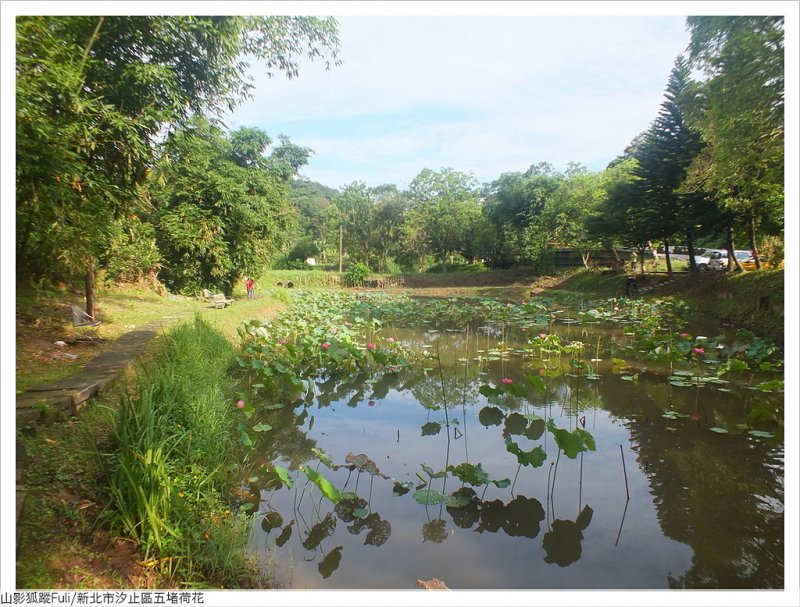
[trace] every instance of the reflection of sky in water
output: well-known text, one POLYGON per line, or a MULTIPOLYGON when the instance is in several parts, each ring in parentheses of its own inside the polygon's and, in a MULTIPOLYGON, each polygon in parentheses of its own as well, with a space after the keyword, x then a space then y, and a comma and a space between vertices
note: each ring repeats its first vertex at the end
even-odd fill
MULTIPOLYGON (((729 500, 739 498, 736 477, 716 493, 704 485, 703 471, 683 467, 681 458, 697 449, 710 470, 735 462, 745 453, 762 461, 773 457, 762 443, 748 442, 747 437, 727 437, 725 445, 706 428, 684 425, 679 433, 669 426, 679 425, 661 418, 667 400, 680 409, 694 406, 694 397, 686 390, 669 391, 643 377, 636 385, 607 376, 592 384, 584 380, 576 394, 574 378, 548 380, 547 409, 541 395, 518 410, 555 419, 557 427, 572 430, 582 417, 599 450, 583 454, 573 461, 561 454, 551 504, 548 498, 548 474, 554 474, 557 449, 548 431, 535 441, 514 434, 513 439, 524 451, 542 445, 548 458, 541 468, 522 467, 517 475, 517 459, 505 450, 503 425, 483 427, 477 417, 487 402, 476 390, 482 381, 497 384, 504 375, 520 380, 531 368, 521 368, 519 355, 484 365, 487 374, 476 376, 473 362, 469 374, 469 404, 462 408, 456 387, 463 386, 464 368, 458 361, 467 346, 462 334, 424 334, 395 331, 397 338, 418 345, 439 341, 448 393, 449 453, 444 410, 429 410, 419 405, 411 391, 429 401, 442 402, 436 358, 421 366, 434 367, 425 380, 418 370, 401 372, 398 383, 370 406, 370 388, 352 402, 353 390, 326 406, 311 405, 301 431, 338 464, 344 464, 348 453, 365 454, 387 475, 399 481, 419 482, 423 463, 435 471, 465 462, 480 464, 493 480, 511 479, 514 490, 488 485, 482 503, 498 500, 507 507, 515 496, 522 496, 542 507, 550 521, 541 519, 536 537, 513 537, 497 525, 481 532, 482 522, 460 529, 444 506, 417 504, 410 492, 400 498, 392 494, 393 482, 376 476, 370 489, 370 475, 318 469, 342 491, 355 491, 370 502, 371 510, 391 524, 391 535, 383 545, 364 545, 368 530, 350 534, 350 524, 336 518, 336 530, 319 544, 322 551, 309 552, 300 545, 312 525, 334 508, 309 484, 298 510, 305 522, 292 511, 306 481, 301 473, 297 491, 284 489, 262 497, 283 516, 284 524, 296 518, 291 540, 278 549, 273 544, 281 529, 274 530, 266 537, 257 523, 255 537, 259 546, 272 546, 275 551, 267 559, 278 566, 277 579, 293 588, 412 589, 417 579, 439 578, 452 588, 564 589, 595 588, 660 589, 696 565, 698 548, 713 554, 718 539, 717 518, 729 517, 731 554, 718 557, 721 562, 751 556, 736 552, 753 540, 758 523, 730 513, 729 500), (342 552, 338 567, 325 579, 317 568, 325 556, 340 547, 342 552), (444 520, 445 540, 438 542, 423 538, 423 527, 440 518, 444 520), (433 421, 443 425, 439 434, 423 436, 422 426, 433 421), (591 519, 582 530, 575 524, 586 505, 591 509, 591 519), (630 500, 627 504, 620 446, 624 454, 630 500), (698 495, 709 501, 701 507, 692 504, 698 495), (577 416, 568 410, 578 401, 582 404, 577 416), (448 379, 448 367, 455 369, 456 380, 448 379), (720 514, 708 517, 703 509, 720 514)), ((730 404, 730 395, 704 396, 704 414, 712 418, 730 404)), ((739 571, 720 570, 720 586, 735 586, 739 571)), ((463 485, 459 479, 448 475, 443 493, 449 494, 463 485)), ((747 471, 755 486, 762 482, 760 464, 747 471)), ((433 479, 430 487, 442 492, 443 479, 433 479)), ((776 568, 768 554, 762 566, 776 568)), ((749 392, 737 401, 759 397, 749 392)), ((768 486, 782 484, 771 477, 768 486)), ((485 487, 474 488, 480 498, 485 487)))
MULTIPOLYGON (((378 477, 373 480, 371 505, 391 526, 391 536, 383 546, 363 546, 366 530, 357 536, 347 533, 345 523, 338 519, 336 534, 322 542, 323 550, 343 546, 340 566, 330 577, 324 580, 316 568, 323 555, 308 563, 302 560, 311 556, 299 545, 297 537, 277 552, 279 562, 293 561, 292 582, 293 588, 411 588, 415 580, 438 576, 454 588, 549 588, 600 587, 665 588, 667 573, 681 574, 690 563, 691 549, 662 536, 644 475, 635 467, 633 453, 626 451, 629 488, 631 495, 618 543, 617 537, 625 506, 625 489, 618 444, 627 445, 628 433, 602 412, 589 412, 586 419, 599 445, 614 446, 584 455, 580 501, 594 510, 591 522, 583 532, 580 559, 567 568, 545 562, 543 540, 548 524, 543 520, 536 538, 511 537, 501 529, 494 533, 458 528, 445 508, 416 504, 410 493, 400 497, 392 496, 392 482, 378 477), (447 539, 440 543, 422 540, 423 525, 440 517, 446 521, 447 539)), ((405 395, 394 391, 370 408, 365 401, 356 408, 346 406, 347 397, 326 408, 309 410, 316 420, 308 435, 338 463, 344 463, 348 452, 367 454, 384 473, 398 480, 419 481, 415 473, 425 475, 420 466, 424 463, 436 471, 445 468, 447 452, 443 410, 427 412, 405 395), (421 426, 427 419, 443 422, 442 432, 435 436, 421 436, 421 426)), ((460 425, 452 424, 449 465, 478 461, 494 480, 515 477, 514 458, 504 450, 501 425, 484 428, 477 422, 474 408, 468 408, 466 434, 461 405, 449 409, 449 419, 460 418, 460 425), (463 436, 453 439, 453 428, 459 428, 463 436)), ((554 494, 555 518, 575 521, 579 512, 580 455, 575 462, 561 455, 554 494)), ((547 511, 547 475, 556 453, 552 438, 547 432, 536 443, 519 436, 514 439, 526 449, 546 442, 548 461, 539 469, 521 468, 513 493, 538 500, 547 511)), ((287 524, 292 517, 293 492, 283 490, 274 495, 270 505, 282 513, 287 524)), ((507 504, 512 498, 509 488, 489 486, 483 500, 500 500, 507 504)), ((332 472, 323 467, 319 469, 341 489, 349 472, 332 472)), ((369 475, 363 472, 358 480, 358 494, 366 499, 370 489, 369 475)), ((447 494, 461 486, 461 482, 451 476, 446 479, 447 494)), ((308 494, 300 508, 306 518, 310 517, 308 494)), ((355 490, 357 473, 353 473, 344 490, 355 490)), ((443 479, 433 479, 431 486, 441 491, 443 479)), ((321 505, 323 515, 332 508, 326 499, 321 505)))

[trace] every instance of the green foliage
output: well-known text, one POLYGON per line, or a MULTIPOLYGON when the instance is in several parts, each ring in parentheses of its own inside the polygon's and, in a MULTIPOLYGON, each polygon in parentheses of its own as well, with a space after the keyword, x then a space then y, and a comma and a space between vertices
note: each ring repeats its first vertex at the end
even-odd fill
POLYGON ((508 452, 516 456, 519 464, 526 466, 530 466, 534 468, 542 466, 547 457, 546 453, 542 447, 538 446, 530 451, 523 451, 517 443, 515 443, 510 437, 506 439, 506 448, 508 452))
POLYGON ((760 228, 773 235, 783 234, 784 130, 784 18, 779 16, 694 16, 686 19, 691 33, 690 56, 693 66, 702 70, 707 77, 698 87, 692 110, 692 121, 701 132, 708 147, 708 154, 693 166, 693 179, 706 194, 720 200, 724 208, 733 213, 739 224, 747 226, 751 249, 756 243, 756 229, 760 228))
POLYGON ((301 470, 302 470, 309 480, 315 484, 322 492, 325 497, 335 504, 340 503, 342 496, 338 488, 334 485, 320 473, 313 469, 304 466, 301 470))
POLYGON ((380 337, 380 321, 367 319, 361 304, 354 295, 342 293, 313 293, 297 291, 293 305, 272 321, 251 321, 240 328, 243 345, 239 366, 254 374, 265 387, 265 394, 281 399, 296 396, 314 378, 325 376, 342 381, 358 373, 369 371, 398 369, 408 364, 408 352, 392 338, 380 337))
POLYGON ((233 423, 232 387, 227 376, 234 353, 231 345, 198 318, 193 324, 179 325, 168 334, 164 346, 155 359, 143 368, 136 387, 122 396, 114 424, 115 450, 109 473, 113 500, 108 516, 114 525, 139 543, 147 558, 162 564, 164 573, 181 578, 188 583, 208 582, 233 588, 245 582, 245 577, 253 574, 246 555, 249 528, 246 520, 234 514, 223 496, 230 495, 232 481, 224 472, 234 459, 234 443, 230 429, 233 423))
POLYGON ((292 214, 286 203, 288 189, 283 176, 274 174, 261 159, 268 136, 257 129, 236 132, 228 136, 204 119, 196 119, 186 128, 172 133, 164 144, 160 166, 163 182, 151 184, 152 196, 157 208, 158 241, 165 260, 163 280, 171 289, 193 294, 205 288, 231 293, 233 286, 241 275, 258 275, 266 269, 269 261, 286 242, 292 230, 292 214))
POLYGON ((547 423, 547 430, 552 433, 557 444, 567 457, 574 459, 580 453, 588 450, 595 451, 596 447, 593 436, 587 431, 581 428, 576 428, 571 432, 564 429, 557 428, 554 421, 551 418, 547 423))
POLYGON ((355 262, 344 274, 345 284, 352 287, 359 285, 370 276, 371 272, 370 267, 361 262, 355 262))
POLYGON ((161 265, 161 255, 158 249, 156 241, 155 227, 151 223, 143 222, 137 215, 125 215, 114 224, 114 232, 110 238, 108 249, 100 257, 101 264, 107 268, 107 275, 109 279, 119 282, 137 282, 157 275, 161 265))
POLYGON ((452 255, 459 254, 469 261, 477 255, 472 248, 472 241, 481 216, 481 209, 478 202, 477 183, 474 176, 449 169, 443 169, 438 172, 425 168, 414 178, 409 186, 409 192, 411 209, 407 215, 406 233, 415 233, 411 241, 425 242, 426 250, 436 255, 442 266, 442 271, 446 272, 452 255))
MULTIPOLYGON (((244 98, 251 87, 241 53, 264 59, 269 74, 278 71, 294 77, 298 72, 298 54, 337 63, 338 41, 335 20, 300 17, 82 16, 25 16, 17 18, 16 94, 17 269, 20 276, 33 275, 67 279, 81 273, 97 256, 113 257, 116 220, 132 211, 148 209, 141 187, 147 180, 155 159, 153 142, 165 126, 179 123, 194 114, 231 109, 244 98)), ((295 147, 283 146, 275 164, 293 166, 302 156, 295 147)), ((152 269, 152 259, 144 258, 139 266, 152 269)), ((128 248, 123 255, 142 253, 128 248)))

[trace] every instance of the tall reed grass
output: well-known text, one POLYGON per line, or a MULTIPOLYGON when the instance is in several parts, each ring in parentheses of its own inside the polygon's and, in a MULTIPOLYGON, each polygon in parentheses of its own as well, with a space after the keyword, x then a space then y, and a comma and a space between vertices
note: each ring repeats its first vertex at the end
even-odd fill
POLYGON ((254 562, 246 555, 251 521, 245 514, 236 514, 232 501, 235 478, 229 473, 236 465, 236 443, 231 429, 235 423, 234 391, 236 380, 231 374, 236 353, 231 344, 197 315, 193 322, 176 326, 166 336, 158 355, 140 368, 135 384, 123 393, 115 421, 115 454, 110 475, 113 500, 110 516, 112 524, 138 542, 149 563, 183 586, 251 587, 258 577, 254 562))

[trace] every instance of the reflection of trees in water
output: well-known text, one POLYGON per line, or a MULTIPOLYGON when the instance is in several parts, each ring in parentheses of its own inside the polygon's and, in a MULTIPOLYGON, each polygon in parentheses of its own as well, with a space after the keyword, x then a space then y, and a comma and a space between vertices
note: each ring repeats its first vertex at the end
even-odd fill
POLYGON ((250 458, 252 464, 264 463, 269 465, 276 460, 282 459, 288 461, 290 469, 296 469, 308 461, 316 457, 312 449, 316 446, 316 440, 308 438, 302 427, 308 415, 305 409, 298 415, 289 405, 280 409, 268 410, 259 414, 258 421, 271 425, 273 429, 258 442, 257 450, 250 458))
POLYGON ((671 420, 661 417, 668 401, 678 411, 693 412, 695 392, 688 388, 673 388, 641 378, 638 383, 603 381, 599 388, 607 410, 626 421, 639 464, 647 473, 661 529, 665 535, 690 546, 694 552, 692 567, 682 575, 669 578, 669 586, 679 588, 771 588, 784 586, 783 562, 783 452, 770 447, 766 441, 742 435, 718 435, 707 429, 723 416, 733 428, 737 421, 744 421, 752 398, 765 399, 760 395, 733 395, 702 388, 700 396, 703 407, 700 420, 671 420))
MULTIPOLYGON (((757 402, 770 401, 777 407, 780 399, 746 391, 724 394, 705 388, 699 393, 700 420, 667 420, 661 416, 667 406, 692 414, 697 396, 693 389, 675 388, 642 372, 638 382, 626 382, 607 375, 597 382, 559 373, 545 378, 547 393, 528 401, 553 408, 560 406, 577 425, 579 412, 599 403, 630 430, 632 448, 648 476, 661 529, 667 536, 690 546, 694 552, 693 566, 682 575, 668 578, 671 588, 749 588, 783 586, 783 453, 770 448, 767 442, 743 436, 718 436, 707 429, 717 423, 733 429, 757 402)), ((309 405, 325 406, 347 397, 354 403, 383 398, 392 390, 407 390, 432 410, 443 406, 442 382, 435 356, 434 360, 393 373, 320 382, 309 405), (436 368, 425 373, 424 366, 436 368)), ((546 515, 539 501, 519 495, 506 504, 501 500, 482 502, 470 487, 455 491, 470 498, 464 508, 445 508, 457 528, 529 538, 538 537, 546 515)), ((521 357, 513 356, 503 363, 491 362, 461 364, 449 350, 442 366, 448 405, 485 403, 477 389, 491 377, 502 377, 501 371, 536 373, 538 361, 528 361, 520 369, 521 357)), ((310 449, 315 445, 297 426, 299 418, 289 408, 269 413, 265 421, 275 428, 261 455, 267 462, 282 457, 296 467, 316 457, 310 449)), ((581 557, 582 520, 553 520, 541 539, 547 562, 567 567, 581 557)), ((366 533, 364 544, 383 545, 391 536, 391 524, 367 509, 366 500, 359 515, 336 513, 353 535, 366 533)), ((504 435, 518 435, 524 425, 514 400, 510 399, 499 407, 504 435)), ((423 541, 440 542, 447 538, 446 520, 440 515, 422 526, 423 541)), ((342 555, 340 546, 325 555, 325 574, 320 563, 320 573, 327 577, 337 568, 342 555)), ((451 342, 461 358, 467 345, 466 335, 440 333, 435 338, 451 342)), ((294 521, 281 530, 282 541, 288 541, 294 521)), ((310 529, 322 534, 327 516, 310 529)), ((303 541, 313 545, 311 530, 303 541)), ((324 536, 313 549, 321 552, 324 536)), ((541 435, 541 428, 538 433, 526 437, 535 440, 541 435)), ((438 434, 430 424, 428 435, 438 434)))

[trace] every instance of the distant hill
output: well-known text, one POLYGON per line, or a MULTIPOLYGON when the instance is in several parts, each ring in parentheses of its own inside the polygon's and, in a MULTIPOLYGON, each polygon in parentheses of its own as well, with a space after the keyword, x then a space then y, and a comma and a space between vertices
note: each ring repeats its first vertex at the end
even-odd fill
POLYGON ((301 176, 290 182, 289 202, 298 209, 302 220, 301 233, 304 237, 314 239, 319 238, 322 228, 324 210, 330 205, 332 200, 339 192, 335 189, 313 181, 305 177, 301 176))

